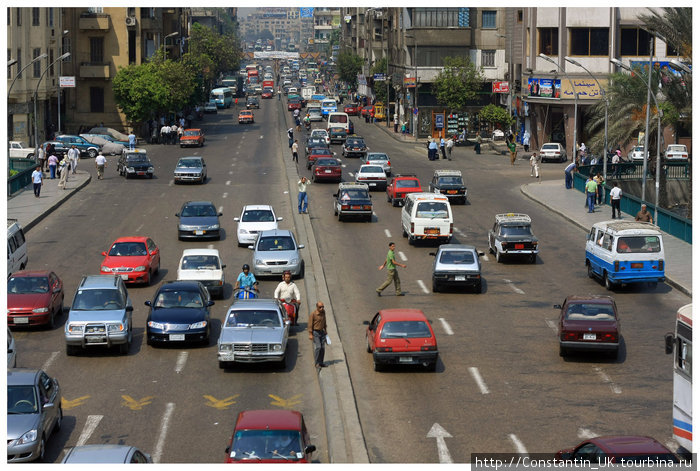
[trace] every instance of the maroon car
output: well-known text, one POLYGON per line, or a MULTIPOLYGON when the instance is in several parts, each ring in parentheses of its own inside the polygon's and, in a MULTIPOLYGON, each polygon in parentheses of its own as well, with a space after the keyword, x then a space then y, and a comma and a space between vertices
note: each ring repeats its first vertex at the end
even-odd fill
POLYGON ((554 458, 560 461, 577 459, 579 464, 589 462, 594 466, 604 466, 611 463, 626 463, 629 467, 635 462, 646 463, 645 467, 655 463, 659 466, 680 462, 678 457, 655 439, 647 436, 603 436, 589 439, 572 448, 558 451, 554 458))
POLYGON ((619 349, 620 341, 620 323, 618 318, 616 304, 612 297, 599 295, 577 296, 567 296, 562 305, 557 305, 553 307, 560 310, 560 316, 558 328, 560 356, 565 356, 571 351, 575 350, 584 351, 596 351, 607 352, 616 357, 619 349))
POLYGON ((311 169, 317 159, 322 158, 334 158, 334 153, 327 147, 311 147, 307 156, 307 169, 311 169))
POLYGON ((344 106, 343 110, 346 114, 351 115, 357 116, 359 112, 359 104, 357 103, 349 103, 344 106))
POLYGON ((7 283, 7 301, 8 313, 7 322, 10 327, 45 325, 49 328, 53 328, 56 317, 60 317, 63 310, 64 293, 62 281, 53 271, 20 271, 12 274, 7 283))
POLYGON ((312 180, 315 182, 324 181, 341 182, 342 178, 342 168, 340 162, 334 158, 317 158, 312 168, 312 180))

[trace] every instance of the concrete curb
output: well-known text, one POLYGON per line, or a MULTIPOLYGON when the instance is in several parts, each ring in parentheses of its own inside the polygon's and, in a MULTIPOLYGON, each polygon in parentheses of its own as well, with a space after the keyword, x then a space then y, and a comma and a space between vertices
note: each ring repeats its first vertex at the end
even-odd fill
POLYGON ((86 180, 78 186, 72 189, 67 192, 61 197, 56 200, 51 206, 47 208, 39 214, 22 228, 26 234, 29 230, 35 226, 42 220, 63 204, 67 200, 74 194, 84 187, 90 183, 91 179, 91 175, 88 174, 88 176, 86 180))
MULTIPOLYGON (((528 191, 529 184, 525 184, 520 186, 521 193, 533 201, 538 203, 550 211, 562 217, 580 228, 587 233, 590 229, 590 227, 585 226, 567 214, 548 205, 537 198, 528 191)), ((692 292, 682 285, 667 275, 666 276, 666 283, 670 285, 679 291, 687 295, 692 297, 692 292)))

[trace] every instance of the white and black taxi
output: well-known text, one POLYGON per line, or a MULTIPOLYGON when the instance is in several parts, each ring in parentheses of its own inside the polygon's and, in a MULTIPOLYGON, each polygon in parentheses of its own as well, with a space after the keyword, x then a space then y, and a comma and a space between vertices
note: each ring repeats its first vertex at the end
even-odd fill
POLYGON ((519 213, 505 213, 494 216, 496 220, 488 235, 489 251, 495 254, 497 263, 503 261, 504 257, 516 256, 519 257, 526 257, 530 263, 536 263, 536 257, 539 252, 538 240, 531 231, 531 219, 528 215, 519 213))

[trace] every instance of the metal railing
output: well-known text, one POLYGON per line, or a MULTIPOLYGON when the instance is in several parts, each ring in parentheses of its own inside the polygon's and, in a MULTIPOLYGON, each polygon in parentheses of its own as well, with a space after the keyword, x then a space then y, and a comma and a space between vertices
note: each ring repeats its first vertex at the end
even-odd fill
POLYGON ((12 196, 12 195, 31 183, 31 175, 37 164, 34 159, 10 158, 8 168, 8 191, 7 196, 12 196), (11 170, 16 170, 18 173, 12 176, 9 175, 11 170))
MULTIPOLYGON (((609 179, 622 180, 641 180, 643 171, 643 162, 624 162, 617 164, 613 164, 609 163, 607 167, 607 175, 609 179)), ((667 161, 661 169, 665 173, 666 179, 675 180, 689 180, 691 175, 692 170, 689 162, 683 161, 667 161)), ((592 174, 603 173, 603 163, 594 165, 584 165, 577 167, 578 172, 586 176, 592 174)), ((655 169, 650 166, 647 170, 647 178, 655 178, 655 169)))

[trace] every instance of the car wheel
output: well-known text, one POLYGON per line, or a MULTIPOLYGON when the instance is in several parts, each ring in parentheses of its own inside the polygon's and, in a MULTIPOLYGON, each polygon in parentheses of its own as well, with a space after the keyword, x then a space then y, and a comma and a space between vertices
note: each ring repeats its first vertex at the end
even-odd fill
POLYGON ((604 276, 603 280, 605 288, 610 291, 611 290, 614 288, 614 285, 610 280, 607 273, 605 273, 604 276))
POLYGON ((153 177, 153 173, 152 173, 148 175, 149 179, 152 179, 153 177))
POLYGON ((150 286, 151 284, 152 279, 150 270, 149 269, 145 284, 146 286, 150 286))
POLYGON ((159 273, 160 265, 160 261, 159 261, 154 272, 155 276, 156 275, 159 273))
POLYGON ((149 346, 153 346, 153 343, 148 334, 148 332, 147 331, 145 335, 146 339, 146 344, 149 346))
POLYGON ((300 272, 298 276, 298 279, 302 279, 304 278, 305 270, 305 265, 303 261, 302 262, 300 272))
POLYGON ((219 368, 222 369, 228 369, 232 367, 232 363, 231 362, 219 361, 219 368))
POLYGON ((560 345, 559 348, 559 354, 561 357, 565 357, 566 356, 568 352, 567 351, 564 347, 560 345))
POLYGON ((182 148, 185 146, 181 144, 180 143, 180 147, 182 148))
POLYGON ((481 294, 482 290, 482 283, 480 280, 475 286, 475 293, 477 294, 481 294))
POLYGON ((96 158, 97 154, 98 153, 96 149, 90 148, 92 149, 88 149, 88 156, 92 159, 96 158))
POLYGON ((46 441, 45 436, 42 435, 41 441, 40 442, 38 455, 37 460, 37 462, 43 462, 45 458, 46 441))
POLYGON ((368 337, 366 335, 366 349, 367 353, 371 353, 372 351, 370 346, 368 337))
POLYGON ((408 238, 408 235, 403 226, 403 224, 401 227, 402 237, 406 238, 407 236, 408 238))
POLYGON ((127 343, 121 344, 119 346, 119 350, 120 354, 125 355, 126 355, 129 353, 130 343, 128 340, 127 343))
POLYGON ((432 292, 439 292, 439 287, 435 279, 433 279, 432 282, 432 292))
POLYGON ((372 221, 372 214, 369 214, 366 219, 366 221, 371 223, 372 221))
POLYGON ((535 264, 536 262, 536 256, 535 254, 531 254, 528 258, 528 259, 530 263, 535 264))
POLYGON ((49 314, 51 314, 48 321, 46 325, 46 329, 49 330, 53 330, 55 327, 55 322, 56 312, 52 312, 49 314))
POLYGON ((339 223, 340 222, 344 221, 343 220, 343 215, 341 213, 337 213, 339 223))
POLYGON ((589 278, 594 278, 595 274, 593 270, 592 266, 589 262, 587 265, 587 274, 589 278))
POLYGON ((424 365, 426 370, 429 371, 433 372, 436 371, 437 366, 437 362, 435 361, 433 362, 429 362, 424 365))
POLYGON ((279 368, 284 370, 285 368, 286 370, 287 363, 287 359, 286 354, 285 354, 279 363, 279 368))
POLYGON ((61 428, 63 417, 63 413, 62 408, 60 405, 58 409, 58 414, 54 428, 54 431, 59 431, 61 428))
POLYGON ((383 365, 375 360, 374 363, 374 370, 375 372, 379 372, 383 370, 383 365))
POLYGON ((502 259, 501 253, 497 251, 499 250, 495 250, 495 256, 497 263, 501 263, 502 259))
POLYGON ((388 193, 386 194, 387 202, 389 202, 393 203, 392 200, 392 198, 390 194, 388 193))
POLYGON ((66 355, 69 356, 73 356, 77 355, 77 347, 70 345, 66 345, 66 355))

